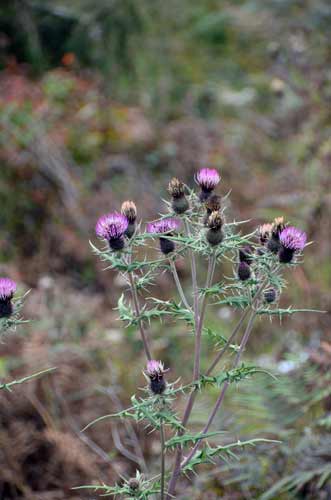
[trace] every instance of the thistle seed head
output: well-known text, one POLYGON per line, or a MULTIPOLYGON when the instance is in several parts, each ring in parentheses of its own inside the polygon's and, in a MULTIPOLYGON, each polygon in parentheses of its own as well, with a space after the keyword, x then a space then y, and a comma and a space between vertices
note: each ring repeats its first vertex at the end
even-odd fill
POLYGON ((168 187, 168 191, 171 196, 176 199, 176 198, 180 198, 185 195, 185 186, 183 182, 178 179, 179 178, 173 177, 169 183, 168 187))
POLYGON ((130 200, 126 200, 128 201, 123 202, 121 208, 121 212, 127 219, 129 223, 130 224, 134 224, 136 220, 137 216, 137 210, 136 206, 134 202, 130 200))

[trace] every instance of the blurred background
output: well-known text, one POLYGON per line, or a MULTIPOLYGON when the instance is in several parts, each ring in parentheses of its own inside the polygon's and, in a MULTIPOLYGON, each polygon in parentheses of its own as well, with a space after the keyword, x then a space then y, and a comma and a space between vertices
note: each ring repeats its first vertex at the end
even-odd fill
MULTIPOLYGON (((2 339, 0 347, 0 378, 6 380, 56 365, 56 373, 18 387, 13 392, 0 394, 0 499, 44 500, 95 498, 97 494, 71 491, 72 486, 100 481, 111 484, 122 474, 128 478, 137 469, 157 471, 159 450, 158 437, 122 422, 103 422, 83 434, 79 430, 96 417, 122 409, 145 382, 141 372, 144 362, 136 330, 123 329, 113 308, 124 289, 122 280, 104 268, 91 253, 88 239, 94 240, 95 218, 107 211, 118 209, 124 199, 135 199, 141 220, 152 220, 162 208, 168 182, 174 174, 193 187, 193 174, 204 165, 218 168, 223 178, 218 192, 224 196, 231 189, 228 217, 250 221, 244 226, 248 233, 260 223, 281 215, 306 231, 314 243, 305 250, 305 263, 287 275, 290 284, 280 304, 330 310, 331 100, 331 5, 329 0, 153 0, 2 0, 0 6, 0 272, 18 281, 21 292, 31 288, 23 315, 33 321, 2 339)), ((258 322, 246 357, 280 375, 277 384, 261 375, 232 389, 214 428, 228 431, 227 438, 271 437, 282 440, 282 444, 241 453, 240 460, 203 469, 191 484, 183 480, 177 497, 200 499, 255 499, 264 494, 266 499, 331 499, 331 339, 329 314, 305 314, 258 322)), ((151 329, 158 355, 171 369, 169 377, 190 380, 193 340, 182 325, 153 323, 151 329)), ((207 321, 228 334, 236 316, 229 308, 211 311, 207 321)), ((218 395, 212 391, 199 399, 192 423, 199 430, 207 408, 218 395)), ((176 296, 171 277, 163 274, 152 292, 162 297, 176 296)), ((185 261, 177 263, 184 283, 190 276, 185 261)), ((211 356, 207 338, 204 347, 204 364, 211 356)))

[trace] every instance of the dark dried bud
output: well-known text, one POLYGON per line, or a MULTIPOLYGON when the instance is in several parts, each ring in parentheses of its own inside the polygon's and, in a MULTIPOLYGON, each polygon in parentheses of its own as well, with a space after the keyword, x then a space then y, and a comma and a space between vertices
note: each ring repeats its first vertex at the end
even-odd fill
POLYGON ((264 293, 264 301, 268 303, 273 303, 276 299, 277 296, 276 291, 274 288, 270 288, 272 289, 265 290, 264 293))
POLYGON ((251 247, 247 245, 248 246, 246 246, 239 250, 239 258, 240 262, 245 262, 250 265, 253 259, 252 253, 253 255, 253 251, 251 247))
POLYGON ((140 488, 140 484, 139 480, 135 478, 132 478, 128 481, 128 485, 131 490, 136 491, 140 488))
POLYGON ((275 218, 272 224, 272 234, 273 236, 277 236, 279 238, 280 233, 284 230, 285 226, 284 219, 284 217, 279 217, 275 218))
POLYGON ((172 207, 175 213, 181 214, 187 211, 189 207, 189 203, 185 195, 185 186, 183 182, 176 178, 173 178, 170 182, 168 186, 168 191, 172 197, 172 207))
POLYGON ((263 245, 268 241, 271 236, 272 232, 272 228, 273 228, 272 224, 264 224, 260 226, 259 225, 258 232, 259 238, 262 245, 263 245))
POLYGON ((206 234, 206 238, 209 244, 213 246, 214 246, 222 242, 223 238, 223 230, 222 232, 223 221, 221 213, 217 211, 215 211, 211 213, 211 214, 208 218, 207 225, 209 229, 206 234))
POLYGON ((216 212, 220 211, 221 207, 221 196, 217 195, 213 195, 209 197, 205 204, 207 212, 210 216, 211 213, 216 211, 216 212))
POLYGON ((128 200, 124 202, 123 203, 121 207, 121 212, 127 219, 129 223, 134 223, 136 222, 137 214, 137 209, 135 203, 132 201, 128 200))
POLYGON ((130 239, 134 235, 136 228, 137 209, 135 203, 129 200, 124 202, 123 203, 121 207, 121 213, 126 217, 128 222, 128 226, 125 232, 125 235, 130 239))
POLYGON ((245 281, 249 279, 251 275, 251 273, 250 266, 245 262, 240 262, 240 263, 238 267, 238 277, 241 281, 245 281))
POLYGON ((223 219, 221 213, 217 211, 213 211, 209 217, 208 220, 207 224, 210 229, 218 230, 222 228, 223 224, 223 219))
POLYGON ((174 198, 179 198, 185 195, 185 186, 183 182, 178 179, 179 178, 174 177, 174 179, 173 177, 169 183, 168 188, 168 190, 169 194, 174 198))

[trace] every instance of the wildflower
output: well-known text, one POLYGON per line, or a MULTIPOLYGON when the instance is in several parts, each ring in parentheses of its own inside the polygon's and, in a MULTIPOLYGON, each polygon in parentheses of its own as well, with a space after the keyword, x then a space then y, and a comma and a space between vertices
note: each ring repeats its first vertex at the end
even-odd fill
POLYGON ((251 275, 251 272, 249 264, 246 263, 248 262, 240 262, 238 268, 238 277, 241 281, 245 281, 249 279, 251 275))
POLYGON ((250 265, 252 261, 253 257, 252 254, 253 252, 251 247, 247 245, 240 249, 239 250, 239 258, 240 262, 245 262, 250 265))
POLYGON ((211 244, 210 245, 214 246, 222 242, 223 238, 223 230, 222 232, 223 221, 221 213, 217 211, 213 211, 209 217, 208 220, 207 225, 209 229, 208 230, 206 236, 207 241, 211 244))
POLYGON ((280 243, 279 236, 282 230, 285 228, 284 219, 283 217, 276 217, 272 223, 271 236, 267 244, 267 248, 273 253, 277 254, 280 248, 280 243))
POLYGON ((279 261, 283 263, 290 263, 292 260, 295 252, 302 251, 305 246, 307 237, 305 232, 293 226, 291 226, 282 230, 279 237, 280 241, 279 261))
POLYGON ((12 280, 8 278, 0 278, 0 318, 6 317, 10 317, 13 312, 13 306, 11 301, 16 290, 16 283, 12 280))
POLYGON ((200 187, 201 191, 199 195, 200 201, 205 201, 209 198, 211 193, 215 188, 219 182, 220 178, 219 174, 216 169, 202 168, 196 176, 196 181, 200 187))
POLYGON ((187 211, 189 207, 188 201, 185 195, 185 186, 183 182, 178 179, 174 177, 169 183, 168 187, 168 191, 172 197, 172 207, 175 213, 181 214, 187 211))
POLYGON ((146 373, 150 380, 150 387, 151 391, 155 394, 162 394, 166 387, 166 383, 164 379, 164 373, 169 370, 165 370, 162 362, 154 360, 148 360, 147 366, 146 373))
POLYGON ((277 296, 276 291, 274 288, 271 288, 264 291, 264 301, 267 303, 273 303, 276 299, 277 296))
POLYGON ((119 250, 123 249, 124 245, 124 239, 123 237, 128 227, 129 223, 127 218, 123 214, 116 213, 111 213, 101 216, 97 222, 95 229, 96 235, 100 238, 107 240, 111 249, 115 250, 119 250))
MULTIPOLYGON (((164 219, 148 224, 147 228, 147 232, 161 235, 162 234, 167 234, 168 236, 172 236, 174 231, 179 228, 179 221, 172 218, 167 218, 169 219, 164 219)), ((175 250, 175 242, 163 236, 159 236, 160 246, 162 253, 167 254, 175 250)))
POLYGON ((132 201, 128 200, 124 202, 123 201, 121 208, 121 212, 126 218, 128 222, 128 226, 125 232, 125 234, 128 238, 132 237, 135 231, 136 227, 137 209, 135 203, 132 201))

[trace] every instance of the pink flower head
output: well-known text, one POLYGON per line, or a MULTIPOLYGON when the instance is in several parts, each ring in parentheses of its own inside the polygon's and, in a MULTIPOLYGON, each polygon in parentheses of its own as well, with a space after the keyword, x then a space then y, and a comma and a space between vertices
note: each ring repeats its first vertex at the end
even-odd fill
POLYGON ((163 363, 160 361, 153 360, 149 360, 147 364, 146 374, 151 378, 156 378, 154 377, 162 376, 164 372, 165 372, 163 363))
POLYGON ((306 233, 297 228, 293 226, 289 226, 284 229, 280 234, 279 238, 282 245, 287 249, 295 251, 302 251, 305 246, 307 238, 306 233))
POLYGON ((13 296, 15 292, 17 287, 15 282, 12 280, 8 278, 0 278, 0 300, 4 301, 5 300, 10 300, 13 296))
POLYGON ((202 168, 197 174, 196 177, 196 181, 203 191, 211 192, 217 185, 220 181, 220 176, 217 170, 215 169, 206 168, 202 168))
POLYGON ((155 395, 159 395, 163 393, 166 388, 166 382, 164 379, 164 373, 169 370, 165 370, 162 362, 154 360, 149 360, 147 364, 146 374, 147 374, 150 380, 150 389, 155 395))
POLYGON ((96 234, 99 238, 105 239, 109 241, 118 239, 122 237, 126 230, 128 226, 128 222, 127 218, 123 215, 115 212, 116 213, 111 213, 101 216, 98 220, 95 228, 96 234))
POLYGON ((159 234, 168 233, 179 229, 180 223, 177 219, 171 218, 167 218, 169 219, 165 219, 154 222, 147 225, 147 231, 148 233, 159 234))

